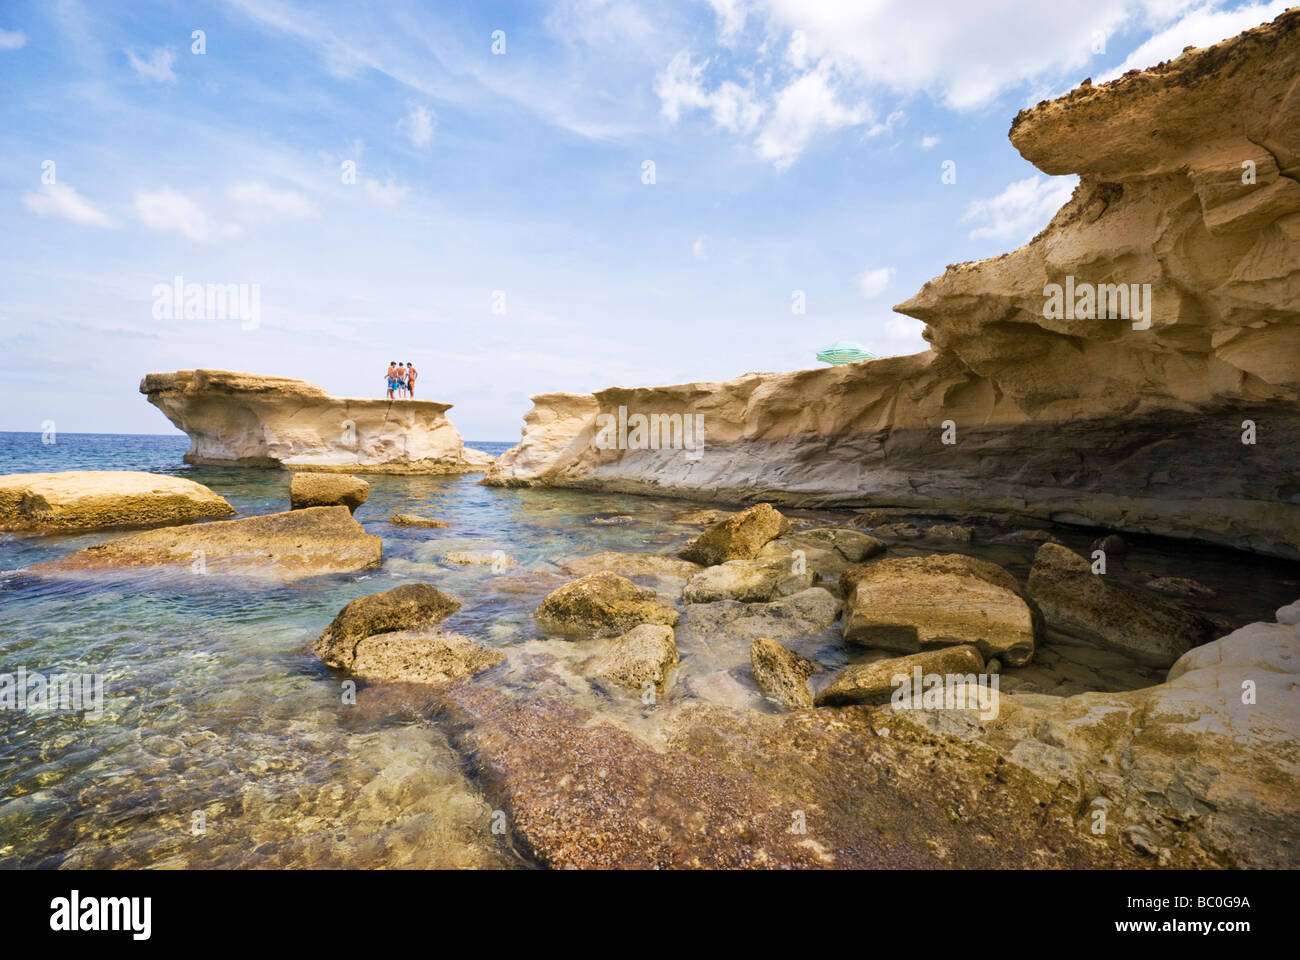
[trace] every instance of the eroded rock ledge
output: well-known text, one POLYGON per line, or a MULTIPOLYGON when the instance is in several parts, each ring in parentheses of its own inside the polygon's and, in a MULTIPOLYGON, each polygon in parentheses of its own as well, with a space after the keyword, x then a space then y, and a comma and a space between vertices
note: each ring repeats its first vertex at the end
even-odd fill
POLYGON ((1300 489, 1293 452, 1300 447, 1300 89, 1300 10, 1235 38, 1097 88, 1089 84, 1018 115, 1009 136, 1021 154, 1047 173, 1080 175, 1074 196, 1030 244, 995 259, 952 266, 896 310, 925 321, 930 351, 833 368, 777 374, 751 374, 726 382, 538 395, 519 442, 489 473, 487 482, 505 485, 545 485, 810 505, 898 505, 942 511, 1006 511, 1066 522, 1200 539, 1288 557, 1300 557, 1300 489), (1069 277, 1077 284, 1150 284, 1153 307, 1147 329, 1134 329, 1134 318, 1047 319, 1044 288, 1069 277), (704 416, 705 442, 697 449, 624 449, 597 442, 597 415, 631 413, 704 416), (955 426, 956 444, 940 442, 946 420, 955 426), (1254 425, 1254 444, 1243 443, 1247 420, 1254 425))
POLYGON ((425 400, 389 400, 382 398, 339 398, 306 381, 236 372, 199 369, 146 375, 139 390, 177 426, 191 437, 191 447, 183 459, 192 464, 309 468, 314 471, 420 474, 480 472, 492 462, 492 457, 465 447, 458 431, 445 415, 452 405, 425 400))

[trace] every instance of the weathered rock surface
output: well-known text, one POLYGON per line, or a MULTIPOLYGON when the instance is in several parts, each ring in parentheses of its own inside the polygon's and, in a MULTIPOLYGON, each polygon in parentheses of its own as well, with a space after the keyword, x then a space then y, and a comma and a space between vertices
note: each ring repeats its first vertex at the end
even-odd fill
POLYGON ((564 572, 579 576, 605 572, 616 574, 630 579, 638 577, 687 580, 702 570, 701 565, 679 558, 647 553, 604 552, 563 561, 560 565, 564 572))
POLYGON ((680 556, 686 560, 706 565, 715 565, 731 560, 754 558, 767 542, 781 535, 789 526, 788 520, 769 504, 763 503, 717 521, 680 551, 680 556))
POLYGON ((765 603, 745 603, 730 600, 689 604, 685 608, 677 638, 689 637, 707 642, 716 636, 751 641, 759 637, 788 638, 817 635, 834 624, 840 610, 840 601, 824 588, 813 587, 782 599, 765 603))
POLYGON ((486 551, 450 551, 442 555, 441 559, 445 563, 461 566, 479 565, 490 566, 497 570, 507 567, 518 565, 518 561, 513 557, 500 550, 486 551))
POLYGON ((828 543, 849 562, 858 563, 884 552, 888 545, 882 540, 856 530, 841 528, 818 528, 801 532, 799 536, 810 540, 828 543))
POLYGON ((1079 830, 1091 830, 1097 811, 1105 810, 1105 840, 1115 848, 1136 851, 1153 865, 1190 868, 1295 868, 1300 861, 1300 823, 1294 813, 1300 806, 1300 728, 1300 635, 1293 624, 1255 623, 1186 653, 1174 664, 1165 683, 1123 693, 1085 693, 1069 697, 1026 695, 1002 696, 998 717, 986 722, 952 711, 887 711, 893 737, 948 738, 990 746, 1012 765, 1050 785, 1055 795, 1073 800, 1079 830))
POLYGON ((450 405, 418 399, 339 398, 306 381, 236 372, 199 369, 146 375, 139 390, 177 426, 191 437, 191 447, 185 456, 186 463, 267 467, 298 467, 333 472, 439 474, 483 471, 493 461, 490 456, 464 447, 460 434, 445 415, 450 405))
POLYGON ((374 681, 414 683, 436 685, 475 675, 497 665, 505 660, 505 654, 484 647, 465 637, 448 631, 423 629, 385 632, 363 637, 354 647, 350 673, 374 681))
POLYGON ((648 682, 662 687, 669 670, 678 660, 673 629, 666 625, 645 623, 610 641, 606 652, 596 659, 591 669, 595 675, 635 689, 640 689, 648 682))
POLYGON ((907 677, 910 686, 914 669, 919 666, 924 674, 972 676, 982 673, 985 668, 984 660, 977 648, 969 645, 958 645, 911 655, 850 666, 835 674, 827 685, 818 692, 815 700, 816 706, 846 706, 856 704, 874 705, 889 702, 894 692, 901 688, 893 682, 897 676, 907 677))
POLYGON ((678 612, 658 601, 654 590, 638 586, 625 578, 614 574, 599 573, 586 576, 566 584, 549 594, 538 607, 535 614, 539 624, 549 631, 573 636, 608 637, 628 633, 632 628, 641 624, 657 624, 675 626, 679 618, 678 612))
POLYGON ((706 568, 695 574, 685 587, 682 598, 685 603, 701 603, 722 600, 735 600, 745 602, 761 602, 795 594, 812 586, 812 574, 806 571, 792 573, 792 564, 785 559, 756 559, 752 560, 732 560, 706 568))
POLYGON ((410 513, 399 513, 391 516, 389 522, 395 525, 428 528, 444 528, 451 525, 447 522, 436 518, 410 513))
POLYGON ((766 697, 788 708, 795 709, 810 707, 814 703, 808 684, 809 677, 824 670, 820 665, 788 649, 768 637, 755 640, 750 649, 751 672, 759 688, 766 697))
POLYGON ((218 574, 290 580, 376 568, 382 563, 382 538, 367 534, 343 506, 303 509, 268 515, 153 530, 119 538, 31 568, 36 573, 66 571, 187 565, 194 574, 218 574))
POLYGON ((896 309, 924 322, 929 352, 794 373, 748 374, 732 381, 535 396, 520 443, 489 472, 488 481, 798 504, 889 505, 952 513, 996 511, 1112 529, 1194 538, 1294 558, 1300 557, 1300 496, 1293 455, 1300 443, 1300 230, 1300 101, 1293 80, 1300 71, 1299 10, 1263 27, 1104 85, 1088 85, 1018 115, 1009 135, 1017 150, 1046 173, 1080 175, 1073 197, 1031 243, 999 258, 953 266, 896 309), (595 443, 597 415, 626 409, 705 417, 708 439, 696 457, 671 449, 602 449, 595 443), (1110 284, 1118 315, 1118 285, 1151 284, 1150 316, 1053 319, 1045 316, 1047 286, 1068 280, 1094 289, 1110 284), (1254 445, 1241 443, 1247 419, 1258 425, 1254 445), (956 443, 940 443, 945 420, 956 425, 956 443), (1254 183, 1242 182, 1246 162, 1253 164, 1254 183))
POLYGON ((321 506, 344 505, 353 513, 369 497, 370 483, 358 478, 341 474, 295 473, 291 480, 290 493, 292 509, 321 506))
MULTIPOLYGON (((382 634, 423 630, 432 627, 459 609, 460 602, 426 583, 411 583, 386 591, 357 598, 344 606, 315 642, 315 653, 328 665, 343 669, 352 669, 357 656, 358 643, 367 638, 382 634)), ((373 658, 379 658, 380 650, 374 649, 373 658)))
POLYGON ((229 517, 236 512, 227 501, 203 485, 182 478, 136 471, 72 471, 53 473, 25 473, 0 476, 0 530, 49 532, 171 525, 229 517))
POLYGON ((1027 663, 1032 657, 1040 628, 1014 577, 995 564, 956 554, 923 557, 881 559, 845 572, 840 583, 845 588, 846 614, 843 627, 845 639, 860 645, 904 652, 917 652, 929 647, 972 644, 984 657, 996 656, 1011 666, 1027 663))
POLYGON ((1059 544, 1045 543, 1036 552, 1028 583, 1028 591, 1041 610, 1049 625, 1064 632, 1125 654, 1148 666, 1167 667, 1194 646, 1209 638, 1210 624, 1202 618, 1186 611, 1176 604, 1149 593, 1135 591, 1107 581, 1105 576, 1094 574, 1088 561, 1059 544))

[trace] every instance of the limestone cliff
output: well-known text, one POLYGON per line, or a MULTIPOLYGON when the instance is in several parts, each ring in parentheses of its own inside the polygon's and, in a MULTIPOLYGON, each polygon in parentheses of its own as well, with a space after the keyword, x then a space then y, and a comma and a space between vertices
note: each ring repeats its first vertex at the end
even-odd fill
POLYGON ((1020 113, 1009 136, 1022 155, 1049 174, 1077 173, 1081 180, 1071 199, 1030 244, 998 258, 951 267, 896 310, 925 321, 930 351, 793 374, 751 374, 726 382, 537 396, 520 441, 489 473, 489 483, 556 485, 801 504, 898 505, 945 511, 1004 510, 1073 523, 1196 538, 1292 557, 1300 556, 1300 484, 1295 467, 1300 441, 1300 74, 1300 9, 1235 38, 1098 87, 1087 82, 1066 96, 1020 113), (632 414, 703 415, 704 441, 691 449, 671 438, 645 450, 635 433, 601 436, 600 414, 617 416, 619 406, 632 414), (1053 309, 1052 284, 1071 294, 1069 305, 1053 309))
POLYGON ((333 397, 314 384, 299 380, 226 371, 190 370, 146 375, 139 390, 177 426, 191 437, 191 447, 183 459, 192 464, 292 467, 368 473, 450 473, 482 471, 492 460, 489 456, 464 447, 461 436, 445 415, 451 405, 431 401, 333 397))

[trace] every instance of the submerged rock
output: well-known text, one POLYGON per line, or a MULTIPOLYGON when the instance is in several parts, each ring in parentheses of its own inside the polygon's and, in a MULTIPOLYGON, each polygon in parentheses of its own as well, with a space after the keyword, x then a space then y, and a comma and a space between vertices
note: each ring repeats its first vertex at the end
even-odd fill
POLYGON ((0 476, 0 530, 50 532, 173 525, 228 517, 236 513, 233 507, 209 488, 189 480, 166 475, 132 471, 69 471, 54 473, 23 473, 0 476))
POLYGON ((899 686, 893 682, 897 676, 906 677, 910 686, 914 669, 920 667, 923 675, 958 675, 972 679, 985 670, 985 663, 977 648, 970 645, 958 645, 911 655, 849 666, 834 675, 828 684, 819 691, 815 699, 816 706, 844 706, 856 704, 887 704, 899 686))
POLYGON ((1216 590, 1193 579, 1169 576, 1162 577, 1152 577, 1142 585, 1147 589, 1172 596, 1187 598, 1207 598, 1216 596, 1216 590))
POLYGON ((788 649, 769 638, 756 639, 750 649, 750 660, 752 675, 759 688, 766 697, 788 708, 797 709, 813 706, 813 699, 807 683, 811 676, 824 670, 820 665, 788 649))
POLYGON ((679 618, 678 612, 658 601, 654 590, 638 586, 625 578, 614 574, 600 573, 586 576, 566 584, 549 594, 536 609, 535 616, 542 628, 562 634, 581 636, 608 637, 627 633, 635 626, 645 623, 675 626, 679 618))
POLYGON ((517 565, 518 561, 513 557, 500 550, 484 551, 451 551, 442 555, 441 559, 444 563, 461 566, 481 565, 488 566, 498 569, 517 565))
POLYGON ((974 533, 970 527, 956 524, 936 524, 927 528, 925 532, 929 536, 963 542, 971 542, 974 533))
POLYGON ((1048 543, 1040 547, 1036 553, 1028 582, 1028 591, 1041 609, 1049 625, 1066 633, 1127 655, 1147 666, 1168 667, 1190 649, 1208 638, 1210 623, 1169 601, 1107 582, 1106 576, 1093 574, 1091 563, 1061 545, 1048 543))
POLYGON ((410 513, 399 513, 391 516, 389 522, 396 525, 420 527, 425 528, 444 528, 451 525, 447 522, 436 518, 410 513))
POLYGON ((684 559, 706 565, 713 565, 736 559, 753 559, 767 542, 779 536, 788 529, 789 521, 769 504, 761 503, 717 522, 681 550, 679 555, 684 559))
POLYGON ((350 672, 357 676, 377 681, 417 683, 430 685, 443 683, 480 673, 504 661, 505 654, 484 647, 463 636, 446 631, 425 629, 384 632, 364 637, 355 644, 350 672))
POLYGON ((812 573, 805 572, 793 573, 789 561, 778 559, 756 559, 752 560, 734 560, 708 567, 695 574, 686 585, 682 598, 685 603, 701 603, 721 600, 766 601, 800 592, 812 586, 812 573))
POLYGON ((367 500, 370 488, 369 483, 356 477, 344 474, 324 473, 295 473, 290 482, 291 509, 300 509, 309 507, 343 505, 353 512, 367 500))
POLYGON ((672 628, 661 624, 641 624, 609 642, 608 650, 593 663, 592 670, 595 675, 635 689, 640 689, 648 682, 662 687, 670 667, 679 661, 672 628))
POLYGON ((607 572, 629 578, 640 577, 687 580, 703 569, 701 565, 677 558, 647 553, 605 552, 563 561, 560 565, 565 572, 579 576, 607 572))
POLYGON ((760 637, 783 638, 814 636, 828 629, 839 615, 840 601, 824 588, 812 587, 782 599, 765 603, 746 603, 730 600, 686 605, 679 635, 707 641, 715 635, 751 641, 760 637))
MULTIPOLYGON (((381 634, 419 630, 432 627, 459 609, 460 601, 444 594, 431 584, 414 583, 400 586, 390 590, 357 598, 345 605, 315 642, 315 653, 327 664, 337 668, 352 669, 357 655, 358 644, 366 638, 381 634)), ((371 658, 377 662, 382 652, 376 644, 371 658)))
POLYGON ((196 575, 212 573, 293 580, 328 574, 347 573, 377 567, 382 563, 382 538, 366 534, 362 526, 353 519, 345 506, 309 508, 261 516, 160 529, 119 538, 31 568, 33 572, 45 572, 186 565, 196 575))
POLYGON ((843 629, 845 640, 860 645, 903 652, 915 652, 929 647, 972 644, 986 657, 996 656, 1013 667, 1031 660, 1039 630, 1033 610, 1025 600, 1014 577, 995 564, 956 554, 915 558, 881 559, 845 572, 840 581, 845 592, 846 612, 843 629))
POLYGON ((799 537, 829 543, 846 560, 857 563, 884 552, 887 548, 887 544, 878 538, 853 529, 837 528, 819 528, 801 532, 799 537))

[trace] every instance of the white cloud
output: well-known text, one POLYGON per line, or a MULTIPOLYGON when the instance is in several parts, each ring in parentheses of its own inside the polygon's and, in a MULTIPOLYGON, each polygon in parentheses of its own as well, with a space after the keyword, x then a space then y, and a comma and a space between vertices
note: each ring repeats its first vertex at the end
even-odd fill
POLYGON ((26 35, 21 31, 12 31, 0 29, 0 50, 15 50, 20 49, 25 46, 27 39, 26 35))
POLYGON ((700 260, 707 260, 707 255, 705 248, 705 237, 702 235, 697 237, 692 246, 692 254, 695 259, 700 260))
POLYGON ((315 215, 316 209, 312 202, 300 194, 286 190, 277 190, 262 182, 250 182, 231 185, 227 190, 227 195, 234 203, 237 216, 245 222, 269 222, 279 220, 301 219, 315 215))
POLYGON ((1218 10, 1214 4, 1195 9, 1166 29, 1154 35, 1129 55, 1121 65, 1098 78, 1099 83, 1107 82, 1132 69, 1144 69, 1160 62, 1178 57, 1186 46, 1208 46, 1275 18, 1289 7, 1292 0, 1273 0, 1273 2, 1241 7, 1231 10, 1218 10))
POLYGON ((168 83, 176 81, 176 76, 172 68, 175 61, 175 53, 171 49, 159 47, 154 49, 148 60, 143 60, 136 55, 134 49, 129 49, 125 51, 131 65, 138 75, 146 79, 162 83, 168 83))
POLYGON ((984 222, 970 233, 971 239, 988 238, 1027 241, 1048 223, 1057 210, 1069 199, 1078 180, 1076 176, 1050 177, 1035 175, 1027 179, 1011 183, 998 196, 977 200, 971 203, 962 218, 962 222, 984 222))
POLYGON ((436 118, 432 111, 422 105, 411 103, 408 115, 400 121, 398 125, 399 129, 406 133, 412 144, 418 147, 425 147, 431 142, 436 122, 436 118))
POLYGON ((702 110, 710 112, 715 126, 733 132, 746 133, 754 129, 764 113, 764 107, 756 102, 753 92, 731 81, 725 81, 712 92, 706 91, 703 84, 703 74, 709 60, 692 65, 688 51, 682 51, 675 56, 664 72, 657 76, 655 89, 661 101, 661 113, 675 124, 683 111, 702 110))
POLYGON ((927 150, 931 149, 941 142, 941 138, 937 136, 926 136, 921 139, 920 145, 922 149, 927 150))
POLYGON ((739 34, 743 32, 747 17, 746 0, 708 0, 718 20, 718 31, 719 41, 727 46, 733 45, 739 34))
POLYGON ((787 168, 798 158, 815 134, 865 122, 871 117, 864 107, 850 108, 841 106, 823 71, 810 71, 792 82, 777 94, 772 115, 757 138, 756 144, 760 156, 773 162, 778 169, 787 168))
POLYGON ((892 276, 897 271, 893 266, 866 270, 858 279, 858 285, 864 297, 873 298, 880 295, 887 287, 892 276))
POLYGON ((363 188, 368 196, 377 203, 383 206, 393 207, 399 204, 407 197, 408 187, 396 184, 390 177, 383 185, 372 179, 368 179, 363 182, 363 188))
POLYGON ((44 217, 54 217, 68 220, 85 225, 109 228, 115 226, 111 218, 78 193, 75 189, 68 185, 60 183, 45 184, 39 193, 24 193, 23 203, 33 212, 44 217))
POLYGON ((140 222, 150 229, 162 232, 177 233, 197 242, 232 238, 240 233, 239 227, 232 224, 218 224, 211 220, 199 203, 181 192, 171 188, 163 188, 153 191, 137 191, 134 197, 135 211, 140 222))

